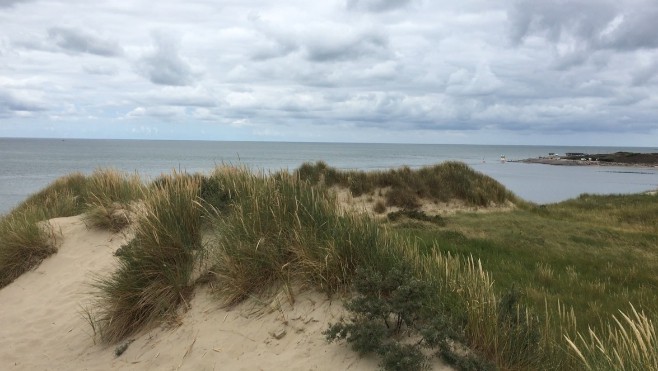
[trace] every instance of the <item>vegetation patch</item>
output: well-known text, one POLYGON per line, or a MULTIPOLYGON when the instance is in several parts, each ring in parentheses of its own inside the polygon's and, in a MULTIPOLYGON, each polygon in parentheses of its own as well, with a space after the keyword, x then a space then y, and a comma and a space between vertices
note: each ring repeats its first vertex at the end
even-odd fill
POLYGON ((96 300, 92 315, 93 326, 103 342, 112 343, 121 340, 140 329, 161 321, 174 318, 179 305, 187 303, 192 292, 192 273, 203 255, 200 230, 202 210, 198 197, 200 185, 196 178, 175 174, 170 176, 164 181, 150 188, 145 194, 143 210, 139 215, 135 228, 135 238, 117 254, 118 268, 113 274, 103 277, 98 277, 94 284, 96 290, 96 300))
POLYGON ((362 265, 377 264, 392 266, 396 263, 390 253, 390 242, 384 239, 382 230, 376 222, 362 216, 342 215, 334 198, 322 187, 314 187, 287 173, 279 173, 271 177, 234 169, 217 171, 213 176, 222 178, 221 183, 226 185, 231 200, 226 213, 220 214, 215 223, 216 234, 211 249, 211 270, 218 281, 217 290, 228 304, 233 304, 281 283, 288 288, 293 281, 307 284, 329 293, 349 286, 355 268, 362 265))
POLYGON ((47 222, 42 222, 44 218, 43 212, 35 207, 22 207, 19 211, 15 211, 5 216, 0 219, 0 289, 12 282, 23 273, 38 266, 43 260, 57 251, 55 243, 54 232, 47 222))
POLYGON ((455 327, 444 314, 429 306, 432 287, 427 283, 416 278, 409 270, 397 269, 382 274, 365 268, 359 269, 353 283, 358 295, 344 305, 351 315, 349 319, 332 324, 324 333, 328 341, 346 340, 354 350, 361 354, 377 353, 381 360, 380 366, 385 370, 419 370, 429 368, 427 350, 440 349, 437 354, 462 369, 493 370, 495 367, 469 351, 459 352, 454 350, 462 336, 454 331, 455 327))
POLYGON ((128 175, 112 169, 102 170, 98 169, 87 180, 87 189, 85 198, 86 202, 86 212, 84 218, 87 225, 116 232, 120 231, 131 223, 131 203, 143 197, 145 189, 144 185, 140 178, 137 174, 132 175, 128 175))
POLYGON ((57 179, 45 188, 29 197, 12 211, 12 213, 22 213, 30 209, 38 209, 40 216, 44 220, 59 217, 67 217, 81 214, 84 210, 87 191, 87 178, 81 173, 73 173, 57 179))
POLYGON ((361 171, 341 171, 331 167, 321 161, 314 164, 306 163, 301 166, 295 172, 299 178, 314 184, 321 183, 329 187, 335 185, 349 189, 354 197, 371 193, 378 188, 388 188, 385 196, 387 206, 395 206, 408 209, 414 209, 420 206, 420 199, 427 199, 431 201, 439 201, 460 200, 471 206, 482 206, 501 205, 508 202, 521 203, 519 199, 495 180, 473 170, 464 163, 456 162, 447 162, 437 165, 425 167, 415 170, 406 167, 384 171, 365 172, 361 171))
POLYGON ((54 233, 46 221, 52 218, 77 215, 85 208, 83 199, 86 192, 87 179, 82 173, 73 173, 56 180, 42 190, 32 195, 6 215, 0 217, 0 288, 6 286, 23 273, 38 266, 47 257, 57 252, 54 240, 54 233))
POLYGON ((403 209, 398 211, 388 213, 387 217, 389 221, 394 222, 398 221, 404 218, 426 222, 434 224, 438 226, 445 226, 445 221, 440 215, 436 215, 430 216, 423 212, 418 210, 407 210, 403 209))
POLYGON ((628 315, 622 312, 617 316, 613 316, 613 323, 606 328, 603 333, 598 335, 591 329, 586 335, 578 334, 577 338, 567 338, 570 349, 581 362, 586 370, 658 370, 658 338, 655 326, 650 318, 643 312, 638 312, 632 305, 628 315))

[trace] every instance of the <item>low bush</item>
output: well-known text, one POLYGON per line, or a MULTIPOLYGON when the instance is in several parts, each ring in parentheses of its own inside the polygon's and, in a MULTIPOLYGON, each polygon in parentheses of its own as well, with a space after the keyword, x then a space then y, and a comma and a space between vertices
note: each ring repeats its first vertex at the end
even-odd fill
POLYGON ((465 366, 470 365, 494 367, 468 351, 458 352, 454 350, 455 346, 462 337, 456 329, 460 328, 436 306, 431 298, 434 290, 428 282, 417 279, 408 268, 403 267, 380 273, 368 268, 358 270, 353 285, 359 295, 346 303, 345 307, 350 312, 350 318, 330 325, 324 333, 328 341, 346 340, 354 350, 362 354, 375 353, 381 358, 380 366, 386 370, 420 370, 428 367, 428 359, 422 349, 440 348, 440 356, 446 357, 452 364, 465 366))

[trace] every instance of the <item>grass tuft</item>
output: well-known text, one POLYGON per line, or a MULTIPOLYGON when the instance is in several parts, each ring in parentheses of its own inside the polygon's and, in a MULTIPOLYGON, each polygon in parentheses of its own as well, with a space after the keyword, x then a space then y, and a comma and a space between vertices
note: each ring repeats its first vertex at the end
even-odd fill
POLYGON ((131 223, 130 211, 132 202, 143 197, 145 188, 140 178, 137 174, 129 175, 110 169, 103 170, 99 169, 94 172, 88 179, 87 183, 85 220, 87 224, 99 228, 106 229, 116 232, 120 231, 131 223))
POLYGON ((200 228, 202 212, 198 199, 200 186, 198 178, 192 177, 182 174, 174 174, 152 187, 145 193, 143 210, 139 213, 135 229, 135 237, 122 251, 118 256, 118 269, 112 274, 105 277, 98 277, 94 285, 97 291, 94 315, 95 326, 103 342, 114 343, 144 327, 174 317, 180 304, 186 304, 192 291, 192 274, 203 252, 201 244, 200 228))
POLYGON ((376 260, 393 264, 392 256, 386 254, 386 245, 381 228, 375 222, 365 218, 342 214, 333 196, 323 187, 313 187, 296 176, 281 172, 275 177, 268 177, 263 174, 253 174, 244 169, 219 169, 213 176, 221 178, 229 191, 231 202, 228 213, 220 215, 216 222, 216 235, 212 250, 212 270, 219 282, 218 289, 227 304, 234 304, 254 294, 260 293, 276 284, 289 285, 293 282, 300 282, 330 293, 345 287, 349 284, 356 267, 376 260))
POLYGON ((629 314, 620 311, 619 317, 612 315, 612 323, 607 326, 603 332, 603 337, 590 328, 586 336, 580 333, 574 338, 565 335, 565 339, 570 349, 586 370, 658 370, 658 340, 656 328, 651 319, 644 312, 639 312, 632 306, 629 314))
POLYGON ((48 222, 42 222, 45 218, 42 211, 35 207, 22 207, 19 211, 15 211, 5 216, 0 219, 0 289, 12 282, 23 273, 38 266, 40 262, 57 251, 54 239, 54 232, 48 222))
POLYGON ((58 178, 45 188, 29 197, 12 211, 17 213, 30 212, 29 209, 39 209, 39 213, 43 220, 59 217, 65 217, 77 215, 84 211, 85 203, 85 199, 87 192, 87 178, 81 173, 74 173, 58 178))

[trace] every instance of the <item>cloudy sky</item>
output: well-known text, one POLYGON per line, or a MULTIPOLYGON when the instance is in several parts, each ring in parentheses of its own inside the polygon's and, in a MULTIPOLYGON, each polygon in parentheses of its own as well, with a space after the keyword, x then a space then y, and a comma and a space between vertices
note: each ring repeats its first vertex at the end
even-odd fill
POLYGON ((503 144, 534 144, 658 146, 658 0, 535 0, 507 1, 475 0, 453 1, 413 0, 196 0, 176 1, 0 0, 0 137, 114 138, 503 144))

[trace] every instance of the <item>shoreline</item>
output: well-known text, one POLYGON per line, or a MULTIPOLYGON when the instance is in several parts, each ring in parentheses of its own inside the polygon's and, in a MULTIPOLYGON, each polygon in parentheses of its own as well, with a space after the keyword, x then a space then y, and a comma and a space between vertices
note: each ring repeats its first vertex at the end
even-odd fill
POLYGON ((658 168, 658 165, 647 163, 631 163, 613 162, 590 160, 553 159, 547 158, 543 158, 531 158, 520 160, 509 160, 506 162, 541 164, 559 166, 595 166, 618 167, 648 168, 658 168))
POLYGON ((658 168, 658 153, 614 152, 616 153, 601 153, 597 154, 577 153, 567 153, 567 156, 562 156, 552 153, 547 157, 528 158, 523 160, 515 161, 510 162, 533 163, 563 166, 602 166, 625 167, 648 168, 658 168))

